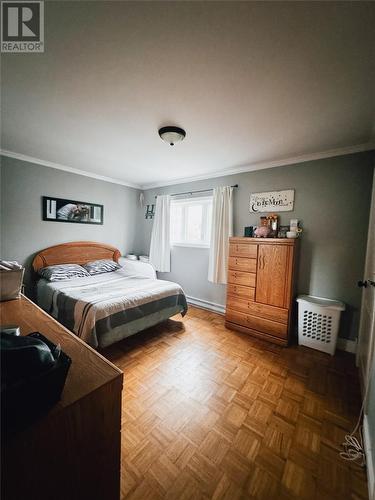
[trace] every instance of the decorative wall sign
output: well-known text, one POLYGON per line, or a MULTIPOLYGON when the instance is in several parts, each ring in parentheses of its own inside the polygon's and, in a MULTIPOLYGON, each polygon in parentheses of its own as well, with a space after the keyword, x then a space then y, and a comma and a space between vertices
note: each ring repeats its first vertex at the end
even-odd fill
POLYGON ((266 212, 273 212, 292 211, 294 208, 294 188, 289 190, 277 191, 257 193, 252 193, 250 196, 250 201, 249 210, 251 213, 266 212))
POLYGON ((103 205, 79 201, 48 197, 43 196, 43 220, 45 221, 66 222, 92 224, 103 224, 103 215, 104 209, 103 205))
POLYGON ((155 205, 153 204, 148 204, 146 208, 145 219, 153 219, 153 218, 155 214, 155 205))

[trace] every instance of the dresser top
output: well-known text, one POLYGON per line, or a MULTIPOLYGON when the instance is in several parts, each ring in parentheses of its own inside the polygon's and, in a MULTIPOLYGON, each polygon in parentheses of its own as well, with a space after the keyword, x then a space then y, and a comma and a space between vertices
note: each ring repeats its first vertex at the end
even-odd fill
POLYGON ((0 303, 0 324, 11 324, 19 325, 22 335, 37 331, 44 335, 55 344, 60 344, 64 352, 71 358, 72 362, 64 388, 60 402, 56 404, 52 411, 57 411, 72 404, 113 380, 123 376, 122 371, 68 330, 22 294, 21 298, 0 303))
POLYGON ((245 243, 268 244, 276 244, 291 245, 291 246, 295 245, 298 240, 298 238, 267 238, 241 237, 230 237, 229 240, 233 243, 245 243))

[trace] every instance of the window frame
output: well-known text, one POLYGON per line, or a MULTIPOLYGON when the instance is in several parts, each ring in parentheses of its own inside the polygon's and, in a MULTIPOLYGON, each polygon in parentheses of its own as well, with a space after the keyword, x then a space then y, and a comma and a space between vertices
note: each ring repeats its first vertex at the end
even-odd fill
MULTIPOLYGON (((184 235, 185 240, 179 241, 173 241, 172 236, 172 230, 170 237, 170 243, 171 247, 203 248, 210 248, 210 238, 212 219, 212 213, 213 195, 204 196, 199 196, 188 198, 179 198, 171 200, 171 218, 172 216, 172 210, 173 204, 178 205, 182 205, 183 209, 182 214, 182 223, 184 235), (186 240, 187 232, 187 223, 186 225, 188 207, 194 205, 194 204, 203 206, 201 234, 202 238, 200 242, 194 242, 186 240), (210 219, 209 208, 211 205, 211 221, 210 219)), ((172 220, 170 223, 172 229, 172 220)))

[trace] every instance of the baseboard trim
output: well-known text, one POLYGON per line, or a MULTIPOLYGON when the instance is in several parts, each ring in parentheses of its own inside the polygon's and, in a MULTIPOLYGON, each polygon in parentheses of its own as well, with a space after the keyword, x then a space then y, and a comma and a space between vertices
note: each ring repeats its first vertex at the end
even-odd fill
MULTIPOLYGON (((225 306, 215 303, 194 297, 186 296, 188 303, 196 307, 219 313, 219 314, 225 315, 225 306)), ((357 341, 355 340, 346 339, 342 338, 338 338, 337 343, 337 349, 345 351, 351 353, 355 354, 357 347, 357 341)))
POLYGON ((188 303, 202 309, 204 309, 216 312, 223 315, 225 314, 225 307, 222 305, 194 297, 188 296, 186 296, 187 300, 188 303))
POLYGON ((364 415, 363 424, 363 436, 365 456, 366 456, 367 472, 368 486, 369 500, 375 500, 375 472, 374 468, 375 464, 373 463, 372 456, 372 449, 373 445, 371 441, 370 431, 369 426, 367 415, 364 415))
POLYGON ((343 338, 338 338, 337 343, 337 349, 345 351, 351 353, 355 354, 357 349, 357 341, 343 338))

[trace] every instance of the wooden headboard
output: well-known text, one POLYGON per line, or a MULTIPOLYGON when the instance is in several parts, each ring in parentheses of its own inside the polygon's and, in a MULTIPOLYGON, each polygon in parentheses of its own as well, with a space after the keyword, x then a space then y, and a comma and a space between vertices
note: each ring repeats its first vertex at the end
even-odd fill
POLYGON ((75 242, 61 244, 47 248, 38 253, 33 260, 32 267, 37 272, 40 268, 52 265, 73 263, 81 265, 91 261, 102 259, 110 259, 117 262, 121 254, 118 249, 110 245, 95 242, 85 241, 81 241, 75 242))

